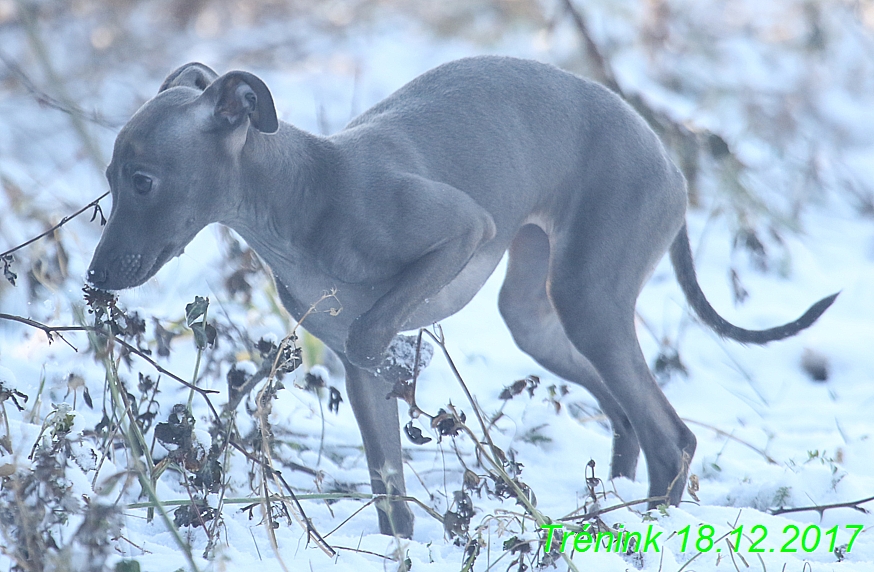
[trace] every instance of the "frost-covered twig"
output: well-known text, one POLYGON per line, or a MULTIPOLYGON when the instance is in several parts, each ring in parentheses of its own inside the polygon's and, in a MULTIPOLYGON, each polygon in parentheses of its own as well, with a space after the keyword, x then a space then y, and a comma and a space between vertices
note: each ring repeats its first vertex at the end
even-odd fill
POLYGON ((816 505, 791 508, 780 508, 768 510, 769 514, 776 515, 799 512, 810 511, 816 511, 822 516, 826 510, 840 508, 850 508, 863 513, 868 514, 870 511, 859 505, 869 502, 874 501, 874 495, 863 499, 852 501, 822 505, 816 505))
POLYGON ((590 512, 583 514, 576 514, 572 513, 556 520, 563 522, 573 522, 583 520, 590 520, 599 517, 604 514, 615 511, 620 509, 651 502, 658 501, 666 502, 667 495, 655 496, 623 502, 590 512))
MULTIPOLYGON (((216 390, 206 389, 197 387, 163 367, 138 348, 117 336, 113 336, 111 339, 129 351, 147 362, 158 371, 170 377, 181 384, 194 390, 206 398, 211 394, 220 393, 216 390)), ((25 324, 45 332, 50 342, 53 340, 52 334, 56 334, 60 337, 73 349, 79 351, 72 344, 61 336, 60 332, 71 331, 80 331, 85 332, 96 331, 96 328, 88 326, 49 326, 30 319, 4 313, 0 313, 0 318, 25 324)), ((218 413, 207 398, 207 400, 216 419, 221 419, 218 413)))
POLYGON ((61 332, 68 331, 83 331, 89 328, 82 326, 69 326, 55 327, 46 325, 28 318, 4 313, 0 313, 0 319, 11 321, 15 321, 43 331, 46 335, 50 344, 54 340, 53 335, 56 335, 73 350, 78 352, 77 348, 63 336, 61 332))
POLYGON ((60 222, 44 232, 6 251, 0 253, 0 259, 4 258, 21 249, 53 233, 73 219, 90 209, 94 207, 94 213, 91 220, 93 221, 99 213, 102 226, 107 222, 98 203, 111 193, 107 191, 74 213, 70 215, 63 217, 60 222))

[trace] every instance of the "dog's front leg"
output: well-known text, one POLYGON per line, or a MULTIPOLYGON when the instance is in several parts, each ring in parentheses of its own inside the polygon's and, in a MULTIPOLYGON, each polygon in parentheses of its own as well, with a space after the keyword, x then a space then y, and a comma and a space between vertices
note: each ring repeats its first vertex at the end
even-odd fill
MULTIPOLYGON (((441 185, 441 197, 445 200, 450 188, 451 209, 429 214, 440 221, 435 225, 433 221, 417 226, 414 222, 408 226, 413 232, 417 230, 435 237, 422 255, 404 267, 394 278, 393 285, 370 309, 356 318, 350 326, 345 346, 345 356, 352 364, 365 369, 379 368, 391 340, 404 326, 413 311, 439 292, 457 276, 484 242, 491 240, 495 236, 496 227, 492 216, 467 195, 446 185, 441 185)), ((421 241, 422 235, 415 238, 421 241)))
MULTIPOLYGON (((397 401, 386 398, 392 388, 389 380, 374 372, 360 369, 341 357, 346 371, 346 390, 361 433, 371 480, 372 493, 376 495, 404 496, 405 492, 397 401)), ((385 535, 411 537, 413 530, 413 513, 404 501, 377 502, 380 532, 385 535)))

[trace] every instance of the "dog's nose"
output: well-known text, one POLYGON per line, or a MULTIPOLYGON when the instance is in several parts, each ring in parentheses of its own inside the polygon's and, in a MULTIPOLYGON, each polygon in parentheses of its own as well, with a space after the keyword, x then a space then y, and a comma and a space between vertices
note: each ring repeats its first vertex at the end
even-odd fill
POLYGON ((108 278, 108 275, 105 269, 92 269, 94 268, 88 270, 87 275, 87 281, 94 286, 100 286, 106 282, 108 278))

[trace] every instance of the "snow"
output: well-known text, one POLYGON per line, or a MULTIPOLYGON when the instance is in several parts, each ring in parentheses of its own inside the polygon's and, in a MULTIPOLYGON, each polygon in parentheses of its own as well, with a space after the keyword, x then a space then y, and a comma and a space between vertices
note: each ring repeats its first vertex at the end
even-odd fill
MULTIPOLYGON (((671 532, 708 523, 719 537, 741 523, 748 536, 755 525, 767 527, 766 553, 742 555, 753 569, 874 571, 874 516, 849 508, 770 515, 768 509, 841 503, 874 496, 874 350, 874 226, 858 205, 874 188, 874 63, 871 34, 844 5, 822 3, 818 19, 828 42, 818 52, 805 46, 811 28, 804 2, 670 2, 669 45, 657 50, 639 39, 650 19, 639 12, 643 1, 578 3, 624 88, 687 125, 720 133, 747 169, 743 181, 771 213, 743 206, 720 188, 720 168, 705 161, 700 204, 687 215, 700 282, 710 301, 727 320, 756 329, 792 320, 817 299, 840 290, 838 300, 812 328, 793 338, 760 348, 723 341, 693 320, 667 260, 661 262, 640 297, 638 332, 647 362, 653 364, 664 340, 677 350, 689 376, 671 375, 664 392, 699 440, 691 471, 699 478, 698 498, 644 518, 639 510, 621 509, 602 516, 607 525, 660 532, 661 553, 644 553, 641 562, 610 553, 575 553, 573 561, 580 570, 678 570, 696 554, 671 532), (841 563, 827 550, 780 552, 786 526, 839 528, 838 545, 847 542, 855 523, 865 527, 841 563), (780 220, 779 239, 761 233, 772 267, 762 273, 744 252, 732 250, 732 238, 745 217, 759 231, 780 220), (827 362, 828 380, 815 383, 801 367, 804 352, 814 352, 827 362), (736 269, 750 298, 735 306, 728 267, 736 269)), ((423 22, 398 11, 336 33, 313 17, 217 29, 206 16, 187 28, 162 30, 161 45, 144 40, 161 29, 154 5, 146 4, 127 13, 128 46, 103 52, 90 49, 93 28, 104 21, 98 12, 45 24, 44 37, 78 107, 99 112, 113 127, 89 127, 105 162, 110 155, 115 131, 175 66, 195 59, 221 70, 249 69, 271 86, 280 118, 313 132, 332 131, 418 74, 442 62, 468 55, 496 52, 574 66, 581 44, 574 28, 559 8, 545 10, 556 21, 551 29, 517 23, 488 44, 460 35, 435 35, 423 22)), ((338 414, 330 413, 316 394, 304 391, 304 366, 285 380, 270 413, 278 464, 293 462, 319 471, 320 477, 283 467, 310 520, 323 535, 352 517, 325 540, 339 552, 333 559, 308 542, 299 524, 280 519, 274 551, 259 505, 249 512, 232 500, 251 495, 249 463, 235 454, 227 474, 230 490, 213 559, 202 558, 208 539, 202 527, 181 529, 199 570, 231 570, 256 564, 261 570, 393 570, 396 553, 410 559, 413 570, 461 570, 464 550, 446 537, 442 525, 415 506, 416 530, 410 541, 379 536, 374 509, 352 498, 329 505, 305 496, 346 486, 369 493, 367 466, 338 365, 327 356, 315 371, 344 395, 338 414)), ((575 385, 551 402, 547 388, 564 384, 516 348, 496 309, 504 262, 465 310, 441 323, 449 353, 485 413, 503 412, 490 433, 496 444, 524 465, 521 478, 536 493, 538 510, 556 520, 586 502, 586 463, 592 459, 607 496, 601 507, 647 496, 646 463, 641 456, 637 480, 608 480, 611 434, 603 419, 586 414, 598 404, 575 385), (505 403, 497 397, 503 387, 534 373, 542 382, 531 399, 526 392, 505 403)), ((106 372, 81 333, 64 334, 78 352, 57 339, 50 345, 43 332, 0 320, 0 382, 31 397, 20 413, 10 400, 4 402, 11 448, 0 459, 25 473, 42 424, 54 407, 74 403, 66 383, 70 372, 84 377, 95 405, 90 410, 78 390, 67 475, 75 499, 89 498, 123 507, 143 500, 125 454, 108 456, 95 480, 91 446, 81 436, 101 420, 106 372)), ((41 105, 0 71, 0 249, 19 244, 105 191, 106 183, 87 158, 65 114, 41 105)), ((276 343, 291 330, 266 278, 255 275, 251 303, 230 298, 223 286, 229 238, 211 226, 144 286, 122 293, 119 304, 147 319, 148 339, 156 316, 164 325, 184 318, 184 306, 197 295, 211 297, 210 317, 276 343)), ((77 324, 72 308, 81 306, 81 281, 101 230, 84 215, 60 230, 70 278, 28 291, 27 264, 49 248, 45 242, 15 254, 19 286, 0 285, 0 311, 59 325, 77 324)), ((449 509, 466 467, 478 470, 469 437, 439 439, 427 422, 416 422, 434 441, 419 447, 404 441, 408 492, 441 513, 449 509)), ((135 558, 144 570, 189 569, 186 558, 160 518, 147 522, 145 508, 123 508, 123 536, 113 540, 110 563, 135 558)), ((474 569, 506 569, 512 559, 501 546, 512 535, 533 539, 531 520, 520 526, 517 504, 472 495, 485 545, 474 569)), ((431 414, 450 403, 467 414, 468 425, 478 431, 471 405, 443 356, 438 351, 417 382, 417 404, 431 414)), ((4 57, 27 64, 36 85, 51 91, 19 28, 7 23, 0 30, 4 57)), ((173 339, 173 354, 160 365, 189 380, 194 370, 195 351, 190 334, 173 339)), ((156 424, 189 392, 164 376, 156 424)), ((155 486, 163 501, 188 499, 178 473, 167 471, 155 486)), ((686 569, 734 568, 723 542, 723 553, 703 552, 686 569)), ((218 405, 227 398, 225 362, 203 380, 218 405)), ((136 358, 119 372, 134 394, 139 370, 157 379, 158 373, 136 358)), ((241 346, 221 338, 215 358, 238 352, 238 369, 256 370, 241 346)), ((195 397, 197 442, 209 448, 208 409, 195 397)), ((318 7, 333 22, 349 21, 342 2, 318 7)), ((239 408, 239 433, 252 431, 253 420, 239 408)), ((69 540, 81 520, 73 518, 62 538, 69 540)), ((0 569, 11 569, 9 554, 0 553, 0 569)), ((476 21, 481 36, 493 23, 476 21)), ((407 423, 407 406, 400 404, 401 421, 407 423)))

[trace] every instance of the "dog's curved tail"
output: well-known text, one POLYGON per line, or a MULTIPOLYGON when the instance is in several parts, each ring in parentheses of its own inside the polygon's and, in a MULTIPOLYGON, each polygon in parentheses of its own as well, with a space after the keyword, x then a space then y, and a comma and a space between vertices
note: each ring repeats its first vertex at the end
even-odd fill
POLYGON ((812 325, 834 301, 839 293, 834 294, 820 300, 810 307, 804 314, 794 321, 775 327, 762 330, 749 330, 735 326, 720 316, 707 300, 698 283, 690 246, 686 225, 684 224, 671 245, 670 255, 677 279, 689 303, 701 320, 721 336, 749 344, 763 344, 792 336, 812 325))

